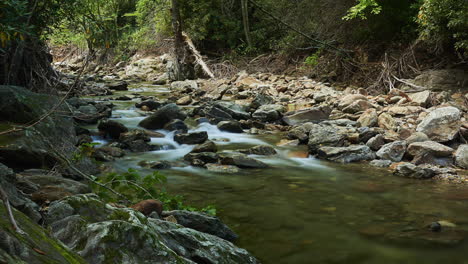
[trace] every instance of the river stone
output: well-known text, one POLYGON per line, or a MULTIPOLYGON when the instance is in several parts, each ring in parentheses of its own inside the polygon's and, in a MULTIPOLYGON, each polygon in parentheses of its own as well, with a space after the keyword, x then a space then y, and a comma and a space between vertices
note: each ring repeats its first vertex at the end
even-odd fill
POLYGON ((180 210, 175 210, 171 211, 165 211, 162 213, 162 217, 173 216, 176 218, 178 224, 188 228, 191 228, 198 231, 216 236, 229 241, 233 241, 237 239, 238 235, 234 233, 231 229, 222 222, 221 222, 219 218, 205 214, 197 212, 193 212, 180 210))
POLYGON ((172 166, 170 162, 168 161, 163 160, 160 160, 156 161, 142 161, 137 164, 142 167, 154 169, 159 170, 170 169, 172 166))
POLYGON ((208 163, 209 164, 205 164, 206 169, 209 171, 217 173, 230 173, 232 174, 237 173, 239 172, 239 168, 235 166, 231 165, 224 165, 220 164, 208 163))
POLYGON ((384 138, 384 136, 380 134, 377 135, 367 141, 366 145, 374 151, 378 151, 385 143, 384 138))
POLYGON ((421 106, 423 107, 427 107, 430 99, 431 93, 432 92, 425 90, 427 91, 423 91, 415 93, 408 94, 408 95, 412 102, 416 103, 421 106))
POLYGON ((233 102, 223 101, 218 101, 213 105, 217 108, 229 114, 233 118, 237 120, 246 120, 250 119, 250 114, 245 111, 245 107, 240 105, 233 102))
POLYGON ((327 146, 338 147, 343 146, 346 136, 339 131, 335 126, 317 124, 312 126, 309 132, 309 136, 308 147, 310 153, 315 154, 318 148, 322 146, 327 146))
POLYGON ((461 119, 461 114, 460 110, 454 107, 441 107, 443 108, 438 108, 430 112, 422 121, 417 127, 417 131, 425 133, 431 140, 438 142, 445 142, 454 139, 458 132, 460 128, 461 124, 460 117, 461 119))
POLYGON ((410 155, 414 157, 416 156, 420 156, 424 154, 429 154, 434 156, 435 157, 447 157, 452 155, 452 154, 455 150, 449 147, 433 141, 426 141, 422 142, 416 142, 409 145, 407 151, 410 155))
POLYGON ((201 132, 183 133, 174 135, 174 141, 175 141, 180 144, 199 144, 203 143, 208 139, 208 135, 206 131, 199 131, 201 132))
POLYGON ((171 103, 164 106, 159 109, 152 115, 142 120, 138 125, 144 128, 151 129, 163 129, 166 124, 175 119, 185 120, 186 116, 179 107, 175 104, 171 103))
POLYGON ((459 146, 455 154, 455 159, 456 165, 465 169, 468 169, 468 144, 464 144, 459 146))
POLYGON ((269 166, 268 165, 258 160, 251 158, 244 154, 230 153, 232 154, 225 154, 221 155, 221 164, 226 165, 233 165, 242 168, 266 168, 269 166))
POLYGON ((351 95, 347 95, 341 98, 340 98, 338 107, 340 108, 338 109, 343 109, 346 107, 359 100, 367 100, 367 97, 363 95, 359 94, 349 94, 351 95))
POLYGON ((360 125, 362 127, 373 127, 377 125, 378 123, 378 118, 377 111, 374 109, 367 109, 359 118, 357 121, 360 125))
POLYGON ((241 153, 251 155, 273 155, 277 154, 276 150, 273 147, 265 145, 258 145, 260 146, 255 146, 251 148, 238 151, 241 152, 241 153))
POLYGON ((212 141, 208 140, 202 144, 195 146, 195 148, 190 152, 192 153, 209 152, 217 152, 217 147, 215 143, 212 141))
POLYGON ((108 84, 107 87, 110 89, 118 91, 127 91, 128 89, 128 84, 124 81, 119 81, 121 82, 116 82, 108 84))
POLYGON ((153 100, 146 100, 135 104, 135 107, 140 108, 147 107, 145 108, 149 111, 155 110, 161 107, 162 105, 161 103, 153 100))
POLYGON ((352 145, 347 147, 320 147, 318 150, 318 156, 323 159, 330 160, 335 162, 346 163, 361 161, 366 160, 371 160, 375 158, 375 155, 370 148, 364 145, 352 145))
POLYGON ((171 89, 174 90, 180 90, 189 89, 193 91, 198 89, 198 85, 196 81, 192 80, 188 80, 184 81, 176 81, 171 83, 171 89))
POLYGON ((396 175, 410 178, 423 179, 431 178, 435 176, 435 171, 429 168, 425 168, 419 167, 411 163, 405 163, 399 164, 395 169, 394 174, 396 175))
POLYGON ((358 100, 349 105, 342 110, 344 113, 348 113, 353 114, 364 111, 373 107, 373 106, 367 99, 365 100, 358 100))
POLYGON ((257 109, 252 115, 253 118, 262 122, 273 122, 279 120, 281 117, 280 113, 278 111, 274 110, 263 110, 257 109))
POLYGON ((192 97, 189 95, 182 97, 177 100, 176 103, 178 105, 189 105, 192 101, 192 97))
POLYGON ((225 131, 233 133, 242 133, 243 131, 243 130, 239 122, 237 121, 222 121, 217 124, 218 129, 222 130, 220 131, 225 131))
POLYGON ((164 129, 170 131, 178 131, 183 133, 187 133, 188 131, 188 127, 183 121, 178 119, 175 119, 164 125, 164 129))
POLYGON ((303 126, 299 126, 292 128, 287 134, 287 138, 291 140, 295 140, 296 139, 300 141, 298 142, 305 143, 308 141, 309 137, 308 135, 310 130, 305 129, 303 126))
POLYGON ((63 189, 67 192, 74 194, 80 194, 87 193, 91 192, 91 188, 86 184, 73 180, 65 178, 59 174, 52 174, 45 170, 39 170, 33 169, 31 170, 27 170, 20 173, 17 176, 32 183, 36 185, 40 188, 48 186, 52 186, 63 189))
POLYGON ((106 162, 115 160, 115 158, 122 157, 125 155, 125 151, 120 148, 111 146, 103 146, 105 147, 95 148, 91 155, 92 157, 98 161, 101 161, 106 162))
POLYGON ((119 139, 120 135, 120 134, 128 132, 128 128, 124 125, 116 121, 110 120, 102 120, 98 125, 98 130, 106 136, 108 136, 112 139, 119 139))
POLYGON ((378 126, 381 128, 388 130, 395 130, 397 126, 397 124, 395 120, 390 114, 386 113, 383 113, 379 115, 378 120, 378 126))
POLYGON ((416 132, 414 133, 413 133, 407 138, 406 139, 407 144, 409 145, 413 143, 420 142, 428 141, 430 140, 428 136, 425 134, 421 132, 416 132))
POLYGON ((263 105, 267 105, 273 103, 274 101, 275 100, 271 97, 267 95, 261 94, 257 94, 254 99, 250 104, 250 108, 252 111, 257 109, 263 105))
POLYGON ((288 112, 284 114, 283 121, 288 125, 296 125, 308 122, 325 120, 329 118, 331 112, 331 108, 328 106, 322 106, 320 107, 314 107, 300 110, 296 111, 288 112))
POLYGON ((189 153, 184 156, 184 160, 188 161, 191 165, 196 166, 203 166, 207 163, 217 163, 219 159, 219 157, 216 153, 210 152, 202 152, 198 153, 189 153))
POLYGON ((378 167, 385 168, 389 167, 392 163, 392 161, 388 160, 372 160, 369 164, 372 166, 378 167))
POLYGON ((401 161, 405 153, 406 149, 406 142, 404 141, 396 141, 387 144, 383 146, 382 147, 376 154, 379 158, 392 161, 397 162, 401 161))

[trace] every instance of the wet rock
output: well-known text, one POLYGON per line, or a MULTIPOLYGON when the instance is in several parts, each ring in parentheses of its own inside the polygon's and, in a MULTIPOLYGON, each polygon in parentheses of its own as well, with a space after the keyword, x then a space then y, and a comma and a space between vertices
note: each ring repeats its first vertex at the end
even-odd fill
POLYGON ((467 169, 468 169, 468 145, 466 144, 464 144, 459 146, 455 154, 455 159, 456 165, 462 168, 467 169))
POLYGON ((377 125, 378 123, 378 118, 377 111, 374 109, 367 109, 359 118, 357 121, 360 125, 362 127, 373 127, 377 125))
POLYGON ((440 223, 436 222, 432 222, 429 226, 429 229, 433 232, 440 232, 442 231, 442 227, 440 223))
POLYGON ((129 149, 130 151, 135 152, 145 152, 155 150, 156 146, 149 144, 151 140, 150 136, 144 131, 142 130, 134 130, 129 132, 121 134, 119 140, 122 144, 122 146, 129 149))
POLYGON ((116 82, 108 84, 107 87, 112 90, 121 91, 127 91, 128 89, 128 84, 124 81, 119 81, 121 82, 116 82))
POLYGON ((185 90, 194 91, 198 89, 198 85, 196 81, 191 80, 187 80, 185 81, 176 81, 171 83, 171 89, 174 90, 185 90))
POLYGON ((410 155, 414 157, 416 156, 420 156, 424 154, 429 154, 434 156, 435 157, 446 157, 451 156, 454 151, 454 149, 433 141, 425 141, 423 142, 416 142, 409 145, 407 151, 410 155))
POLYGON ((178 134, 174 135, 174 139, 177 143, 182 144, 199 144, 203 143, 208 139, 208 135, 206 131, 200 131, 202 132, 198 132, 186 133, 178 134))
POLYGON ((406 139, 407 144, 409 145, 416 142, 421 142, 428 141, 430 140, 428 136, 425 134, 421 132, 416 132, 414 133, 413 133, 407 138, 406 139))
POLYGON ((102 161, 106 162, 108 161, 112 161, 116 158, 122 157, 125 155, 125 151, 118 147, 104 146, 105 147, 96 148, 92 154, 92 157, 96 159, 98 161, 102 161))
POLYGON ((170 216, 174 216, 179 224, 185 227, 193 229, 198 231, 216 236, 229 241, 233 241, 237 239, 238 235, 233 232, 228 226, 221 222, 219 218, 208 215, 202 213, 186 211, 178 210, 172 211, 164 211, 162 215, 164 217, 170 216))
POLYGON ((339 129, 334 126, 324 125, 317 124, 317 125, 312 126, 309 132, 309 136, 308 147, 310 153, 315 154, 318 148, 324 146, 338 147, 343 146, 346 136, 339 131, 339 129))
POLYGON ((378 151, 385 143, 383 135, 379 134, 375 136, 367 141, 366 145, 374 151, 378 151))
POLYGON ((217 101, 213 106, 229 114, 233 119, 240 120, 246 120, 250 119, 250 114, 245 111, 245 107, 234 103, 232 102, 221 101, 217 101))
POLYGON ((293 140, 297 139, 298 141, 302 143, 306 143, 308 141, 309 137, 309 131, 311 130, 307 130, 305 127, 301 126, 296 126, 298 127, 295 127, 289 131, 288 130, 287 137, 288 139, 293 140))
POLYGON ((131 208, 140 212, 144 215, 147 216, 151 214, 152 212, 156 212, 160 217, 162 214, 163 208, 163 204, 161 201, 155 200, 149 199, 151 200, 145 200, 131 206, 131 208))
POLYGON ((163 129, 166 124, 175 119, 185 120, 186 116, 179 107, 175 104, 171 103, 164 106, 157 110, 155 113, 141 121, 139 124, 139 126, 149 129, 163 129))
POLYGON ((150 111, 155 110, 161 107, 162 105, 162 103, 152 100, 146 100, 135 104, 135 107, 140 108, 146 107, 147 111, 150 111))
POLYGON ((461 124, 460 117, 461 119, 461 111, 454 107, 442 107, 431 111, 422 121, 417 127, 417 131, 425 133, 431 140, 438 142, 445 142, 454 139, 458 132, 460 128, 461 124))
POLYGON ((227 153, 220 156, 221 160, 221 164, 226 165, 233 165, 242 168, 264 168, 268 167, 268 165, 258 160, 251 158, 244 154, 227 153))
POLYGON ((320 147, 318 150, 318 157, 328 160, 336 162, 345 163, 367 160, 371 160, 375 158, 375 155, 370 148, 364 145, 352 145, 348 147, 320 147))
POLYGON ((237 121, 222 121, 217 124, 218 129, 222 130, 220 131, 225 131, 233 133, 242 133, 243 131, 243 130, 239 122, 237 121))
POLYGON ((396 141, 387 144, 383 146, 382 147, 376 154, 379 158, 392 161, 397 162, 401 161, 406 151, 406 142, 404 141, 396 141))
POLYGON ((297 125, 303 123, 317 121, 325 120, 329 118, 331 112, 331 108, 327 106, 324 106, 320 107, 314 107, 285 113, 283 119, 284 122, 289 125, 297 125))
POLYGON ((191 165, 196 166, 203 166, 208 163, 217 163, 219 159, 219 158, 218 154, 211 152, 202 152, 198 153, 189 153, 184 156, 184 160, 188 161, 191 165))
POLYGON ((170 162, 162 160, 163 161, 142 161, 138 163, 138 165, 143 167, 148 168, 159 170, 170 169, 172 166, 170 162))
POLYGON ((268 155, 273 155, 277 154, 276 150, 273 147, 265 145, 260 145, 248 149, 240 150, 238 151, 241 153, 251 155, 265 155, 270 156, 268 155))
POLYGON ((119 139, 120 135, 120 134, 128 132, 128 128, 124 125, 116 121, 110 120, 102 120, 98 125, 98 130, 103 134, 113 139, 119 139))
POLYGON ((395 130, 397 126, 397 124, 396 122, 390 114, 386 113, 383 113, 379 115, 378 120, 378 126, 381 128, 388 130, 395 130))
POLYGON ((178 119, 175 119, 164 125, 164 129, 166 130, 173 131, 177 131, 183 133, 187 133, 188 131, 188 127, 183 121, 178 119))
POLYGON ((217 152, 217 147, 215 143, 212 141, 208 140, 202 144, 195 146, 195 148, 190 152, 192 153, 209 152, 217 152))
POLYGON ((429 168, 423 168, 415 165, 411 163, 402 163, 397 166, 396 167, 394 173, 396 175, 410 178, 423 179, 431 178, 435 176, 435 171, 429 168))
POLYGON ((372 160, 370 163, 371 167, 372 166, 378 167, 385 168, 389 167, 392 163, 392 161, 388 160, 372 160))
POLYGON ((209 163, 205 165, 206 169, 209 171, 217 173, 228 173, 232 174, 237 173, 239 172, 239 168, 235 166, 229 165, 225 165, 209 163))
POLYGON ((274 110, 263 110, 257 109, 252 115, 253 118, 262 122, 273 122, 279 120, 281 117, 280 113, 278 111, 274 110))

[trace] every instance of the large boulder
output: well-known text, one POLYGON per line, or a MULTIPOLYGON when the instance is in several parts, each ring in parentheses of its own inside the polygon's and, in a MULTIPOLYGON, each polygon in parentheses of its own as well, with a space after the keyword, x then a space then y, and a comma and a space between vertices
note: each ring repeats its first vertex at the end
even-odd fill
POLYGON ((417 127, 417 131, 425 133, 431 140, 438 142, 444 142, 449 141, 455 138, 459 131, 461 124, 461 114, 460 110, 454 107, 443 107, 432 110, 421 122, 417 127))
POLYGON ((464 144, 459 146, 455 154, 455 159, 456 165, 465 169, 468 169, 468 144, 464 144))
POLYGON ((208 138, 208 135, 206 131, 199 131, 201 132, 183 133, 174 135, 174 139, 177 143, 182 144, 201 144, 205 142, 208 138))
POLYGON ((415 157, 429 154, 435 157, 447 157, 452 155, 452 154, 455 150, 449 147, 439 143, 432 141, 425 141, 423 142, 416 142, 409 145, 407 151, 411 156, 415 157))
POLYGON ((142 120, 139 124, 141 127, 149 129, 163 129, 166 124, 175 119, 185 120, 186 114, 175 104, 171 103, 164 106, 158 109, 155 113, 148 117, 142 120))
POLYGON ((406 142, 404 141, 396 141, 384 145, 376 154, 379 158, 386 160, 390 160, 396 162, 397 162, 401 161, 406 151, 406 142))
POLYGON ((371 160, 375 158, 374 152, 368 147, 364 145, 352 145, 347 147, 320 147, 318 150, 318 157, 335 162, 346 163, 361 161, 366 160, 371 160))
POLYGON ((98 129, 104 136, 108 136, 112 139, 119 139, 120 135, 121 134, 127 132, 128 132, 128 128, 124 125, 116 121, 110 120, 102 120, 98 125, 98 129))
POLYGON ((315 122, 328 119, 330 115, 331 111, 331 108, 327 106, 323 106, 319 107, 314 107, 285 113, 283 119, 284 122, 289 125, 296 125, 308 122, 315 122))
MULTIPOLYGON (((409 81, 422 89, 427 89, 435 91, 447 91, 466 88, 468 81, 468 77, 465 70, 460 69, 443 69, 439 70, 429 70, 422 73, 412 80, 409 81)), ((414 91, 415 87, 413 86, 409 86, 407 87, 403 87, 403 90, 407 88, 414 91)))
POLYGON ((336 126, 328 125, 317 124, 310 127, 309 132, 309 136, 308 147, 310 154, 315 154, 318 148, 323 146, 338 147, 343 146, 346 139, 346 135, 341 132, 336 126))

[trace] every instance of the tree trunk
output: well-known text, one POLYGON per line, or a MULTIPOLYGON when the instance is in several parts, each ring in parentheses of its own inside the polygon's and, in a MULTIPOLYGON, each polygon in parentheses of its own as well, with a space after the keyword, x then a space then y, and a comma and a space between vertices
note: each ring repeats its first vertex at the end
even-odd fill
POLYGON ((182 33, 182 23, 180 15, 179 3, 178 0, 172 0, 172 10, 171 8, 172 16, 172 23, 174 34, 175 39, 174 46, 174 66, 173 70, 175 80, 184 80, 184 73, 183 75, 184 70, 185 52, 185 48, 184 41, 182 33))
POLYGON ((250 34, 249 16, 248 11, 248 0, 241 0, 241 7, 243 20, 243 24, 245 36, 248 47, 251 47, 252 45, 250 34))

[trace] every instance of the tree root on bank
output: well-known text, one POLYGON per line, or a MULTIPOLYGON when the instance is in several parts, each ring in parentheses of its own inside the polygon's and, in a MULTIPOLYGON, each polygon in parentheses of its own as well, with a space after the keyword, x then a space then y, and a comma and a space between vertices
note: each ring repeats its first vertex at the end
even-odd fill
POLYGON ((14 217, 8 197, 8 196, 4 190, 3 187, 0 186, 0 197, 2 200, 4 205, 7 212, 8 217, 10 222, 11 222, 13 229, 18 233, 22 235, 24 235, 26 234, 18 225, 14 217))

